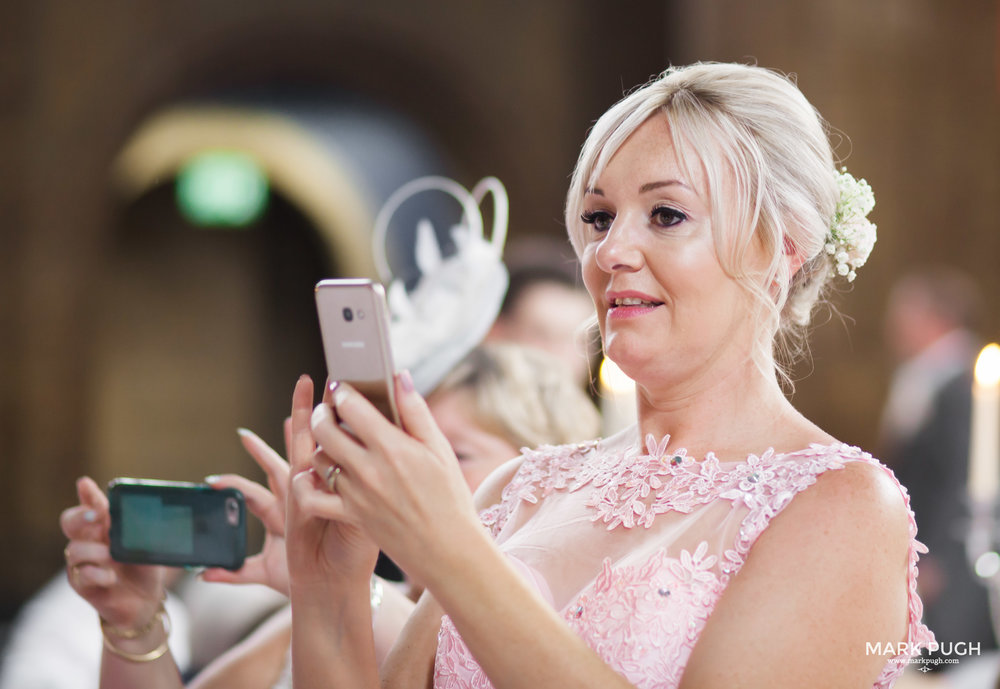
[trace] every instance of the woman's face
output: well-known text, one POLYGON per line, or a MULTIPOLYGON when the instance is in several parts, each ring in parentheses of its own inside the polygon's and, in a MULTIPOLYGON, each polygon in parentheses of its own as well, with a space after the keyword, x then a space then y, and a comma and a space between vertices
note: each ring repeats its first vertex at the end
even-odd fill
POLYGON ((703 171, 698 167, 690 178, 681 166, 671 143, 669 124, 664 116, 654 116, 639 127, 613 156, 594 187, 583 197, 584 244, 581 258, 584 281, 596 307, 605 353, 643 388, 671 388, 678 392, 694 391, 719 379, 750 357, 753 331, 749 296, 722 269, 715 250, 709 201, 703 171))
POLYGON ((519 455, 518 449, 502 437, 486 431, 479 426, 470 411, 474 407, 471 398, 467 392, 456 390, 432 395, 427 401, 431 412, 439 427, 450 443, 459 461, 460 468, 471 490, 474 491, 486 477, 490 473, 501 464, 519 455))

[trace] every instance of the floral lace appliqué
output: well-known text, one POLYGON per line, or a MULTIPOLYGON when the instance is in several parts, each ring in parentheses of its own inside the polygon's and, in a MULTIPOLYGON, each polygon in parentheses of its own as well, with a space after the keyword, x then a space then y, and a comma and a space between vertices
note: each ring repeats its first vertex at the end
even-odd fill
MULTIPOLYGON (((720 463, 713 454, 698 462, 683 451, 667 452, 669 436, 657 441, 650 435, 643 455, 634 447, 622 452, 602 451, 597 443, 526 451, 521 468, 503 492, 501 502, 481 514, 483 521, 496 536, 521 503, 533 504, 557 491, 575 492, 590 487, 585 502, 593 522, 602 522, 607 529, 651 527, 657 515, 672 511, 688 514, 697 507, 720 499, 745 512, 739 522, 739 534, 716 555, 707 555, 708 543, 701 542, 693 553, 683 550, 673 558, 662 548, 640 565, 614 565, 608 559, 592 582, 562 612, 565 621, 612 666, 640 687, 676 687, 696 641, 728 581, 741 568, 758 537, 799 492, 814 484, 824 471, 843 468, 848 462, 864 461, 892 473, 866 453, 845 444, 815 445, 795 453, 779 454, 769 450, 736 463, 720 463)), ((434 687, 487 687, 491 686, 446 617, 440 632, 434 687)), ((920 622, 922 605, 916 591, 916 564, 920 553, 927 551, 916 539, 916 527, 905 489, 900 486, 910 518, 908 647, 913 650, 932 642, 933 634, 920 622)), ((899 657, 888 661, 874 687, 889 688, 905 667, 905 658, 899 657)))
POLYGON ((708 544, 703 541, 693 554, 684 549, 679 559, 669 558, 665 550, 658 551, 643 565, 614 567, 606 559, 603 569, 589 590, 563 611, 564 619, 609 665, 639 687, 677 687, 691 651, 725 586, 712 571, 716 556, 706 556, 708 544))

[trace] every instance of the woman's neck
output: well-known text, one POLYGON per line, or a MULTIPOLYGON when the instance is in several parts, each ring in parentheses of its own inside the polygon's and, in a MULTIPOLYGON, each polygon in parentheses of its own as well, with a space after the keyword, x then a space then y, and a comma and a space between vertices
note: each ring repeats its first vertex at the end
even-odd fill
POLYGON ((657 439, 670 435, 669 450, 686 449, 689 455, 701 459, 710 451, 722 460, 743 459, 750 453, 760 452, 770 447, 782 452, 800 449, 812 442, 823 442, 831 438, 801 415, 786 399, 775 377, 767 377, 752 365, 706 383, 666 389, 639 384, 637 388, 638 429, 640 441, 651 433, 657 439))

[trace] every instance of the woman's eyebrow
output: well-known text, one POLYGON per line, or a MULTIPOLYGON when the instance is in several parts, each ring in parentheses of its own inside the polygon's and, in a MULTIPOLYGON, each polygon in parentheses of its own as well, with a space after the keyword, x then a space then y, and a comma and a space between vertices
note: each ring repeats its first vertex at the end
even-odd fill
POLYGON ((639 188, 640 193, 644 193, 667 186, 679 186, 690 191, 690 187, 682 181, 674 179, 659 181, 647 183, 643 185, 639 188))
MULTIPOLYGON (((690 186, 679 180, 673 179, 651 182, 642 185, 639 189, 639 193, 646 193, 662 187, 671 186, 679 186, 687 190, 691 190, 690 186)), ((604 196, 603 192, 600 188, 594 187, 586 190, 585 194, 604 196)))

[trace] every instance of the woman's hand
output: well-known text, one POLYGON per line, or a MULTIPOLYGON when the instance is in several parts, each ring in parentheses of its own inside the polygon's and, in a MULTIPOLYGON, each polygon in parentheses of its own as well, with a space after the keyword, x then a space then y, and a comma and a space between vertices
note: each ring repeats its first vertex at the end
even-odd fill
MULTIPOLYGON (((347 591, 367 586, 378 554, 378 547, 361 529, 358 520, 348 515, 335 520, 315 509, 316 502, 331 496, 326 482, 313 469, 313 456, 317 451, 311 427, 313 383, 306 375, 298 381, 294 392, 288 450, 291 467, 290 490, 286 513, 286 548, 291 589, 316 587, 322 589, 347 591)), ((326 401, 321 406, 329 407, 326 401)))
MULTIPOLYGON (((260 484, 235 474, 227 474, 206 479, 215 489, 236 488, 243 493, 249 510, 264 523, 266 531, 264 543, 261 552, 247 559, 241 569, 236 572, 220 568, 206 569, 202 576, 206 581, 229 583, 262 583, 287 596, 289 591, 285 538, 285 516, 290 469, 288 463, 274 450, 255 434, 242 428, 239 432, 241 441, 245 448, 267 475, 269 490, 260 484)), ((285 421, 286 451, 290 445, 291 419, 285 421)))
POLYGON ((334 405, 324 404, 317 406, 312 416, 312 433, 323 450, 314 454, 312 465, 315 470, 311 483, 302 482, 300 501, 303 510, 315 516, 360 526, 412 577, 421 583, 430 584, 437 551, 453 543, 456 530, 465 527, 481 529, 470 492, 448 441, 438 428, 424 401, 414 390, 409 374, 404 372, 396 378, 397 404, 405 431, 391 424, 361 395, 348 385, 338 385, 333 394, 334 405), (332 492, 317 478, 340 466, 332 492), (352 429, 353 434, 345 431, 337 422, 333 406, 340 421, 352 429))
POLYGON ((164 595, 164 568, 156 566, 124 564, 111 560, 109 541, 110 516, 108 500, 96 483, 87 476, 76 481, 80 504, 63 511, 60 518, 61 527, 70 542, 64 550, 69 581, 78 594, 90 603, 102 618, 113 626, 128 629, 140 628, 156 615, 164 595))

